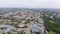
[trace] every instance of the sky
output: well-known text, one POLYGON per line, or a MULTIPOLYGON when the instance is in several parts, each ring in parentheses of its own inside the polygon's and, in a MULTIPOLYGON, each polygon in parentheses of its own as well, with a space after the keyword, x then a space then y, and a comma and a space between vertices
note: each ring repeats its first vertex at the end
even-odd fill
POLYGON ((0 0, 0 7, 14 7, 27 8, 60 8, 60 0, 0 0))

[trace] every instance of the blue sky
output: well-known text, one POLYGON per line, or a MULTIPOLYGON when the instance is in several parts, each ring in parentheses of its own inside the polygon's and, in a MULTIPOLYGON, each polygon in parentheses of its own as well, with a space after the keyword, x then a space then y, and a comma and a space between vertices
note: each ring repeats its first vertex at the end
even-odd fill
POLYGON ((60 8, 60 0, 0 0, 0 7, 20 7, 23 8, 21 7, 28 8, 60 8))

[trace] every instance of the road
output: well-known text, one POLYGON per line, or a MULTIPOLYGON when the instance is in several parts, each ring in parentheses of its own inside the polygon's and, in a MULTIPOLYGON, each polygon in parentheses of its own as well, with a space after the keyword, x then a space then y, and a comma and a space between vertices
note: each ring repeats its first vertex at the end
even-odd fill
POLYGON ((32 21, 31 24, 28 28, 23 28, 23 29, 26 33, 27 34, 31 34, 30 29, 32 27, 33 23, 32 21))

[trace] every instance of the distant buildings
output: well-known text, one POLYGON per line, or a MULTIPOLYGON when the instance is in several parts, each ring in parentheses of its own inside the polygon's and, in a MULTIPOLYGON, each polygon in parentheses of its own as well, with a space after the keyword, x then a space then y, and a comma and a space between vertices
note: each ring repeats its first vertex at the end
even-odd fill
POLYGON ((44 28, 43 23, 44 25, 43 20, 41 20, 40 16, 41 18, 41 16, 40 12, 36 12, 28 10, 23 11, 25 10, 21 11, 17 11, 13 13, 12 12, 1 15, 0 14, 0 18, 3 18, 1 19, 0 20, 4 21, 4 23, 2 24, 0 24, 0 28, 2 29, 1 31, 0 29, 1 33, 9 34, 7 33, 14 34, 18 34, 18 31, 24 30, 25 33, 26 31, 26 34, 28 34, 28 33, 31 34, 30 31, 30 30, 34 33, 38 33, 39 31, 40 34, 44 34, 44 28), (12 30, 13 30, 13 31, 12 32, 12 30))
POLYGON ((60 14, 58 14, 57 13, 56 18, 60 18, 60 14))

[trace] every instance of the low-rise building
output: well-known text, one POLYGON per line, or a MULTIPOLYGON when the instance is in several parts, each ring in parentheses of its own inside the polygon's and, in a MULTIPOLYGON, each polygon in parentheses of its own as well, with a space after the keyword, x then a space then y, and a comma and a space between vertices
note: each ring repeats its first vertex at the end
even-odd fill
POLYGON ((32 33, 35 33, 44 34, 44 29, 41 27, 35 24, 30 28, 32 29, 30 29, 32 33))

